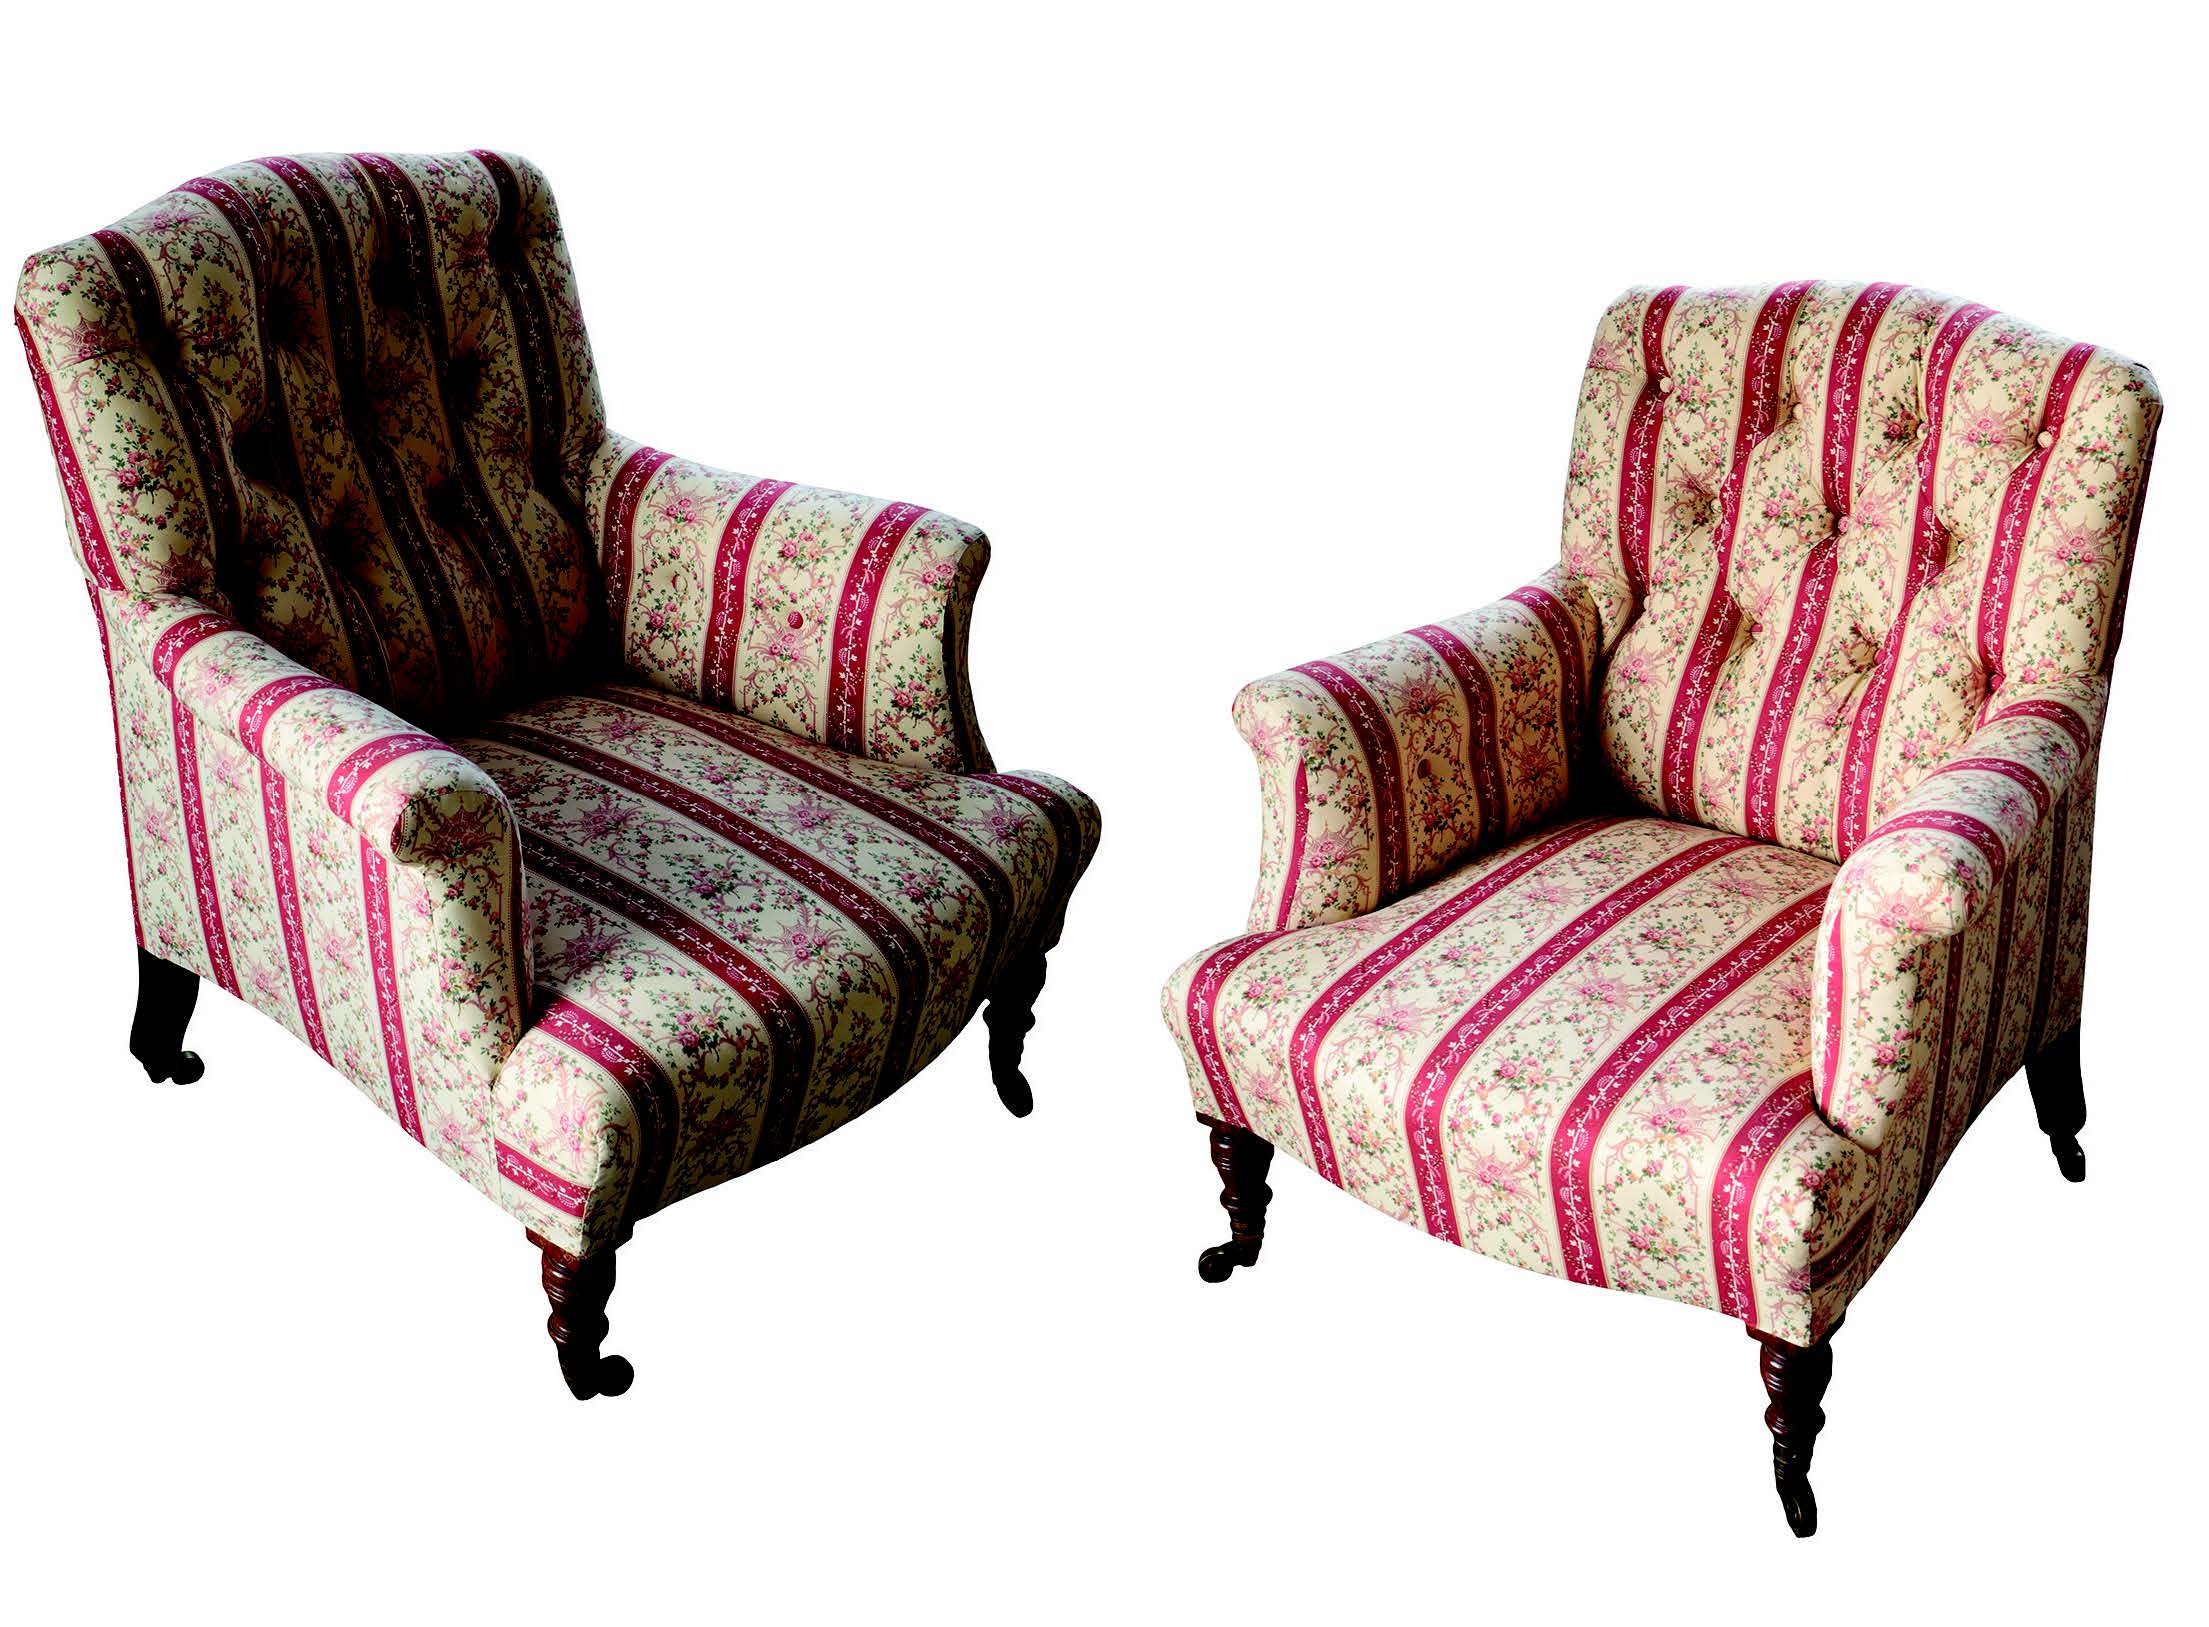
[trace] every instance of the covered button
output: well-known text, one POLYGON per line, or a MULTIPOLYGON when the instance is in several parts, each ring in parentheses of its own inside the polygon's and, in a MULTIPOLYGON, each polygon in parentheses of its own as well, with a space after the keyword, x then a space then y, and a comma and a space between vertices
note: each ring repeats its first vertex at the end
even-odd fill
POLYGON ((1836 530, 1844 534, 1850 532, 1853 528, 1853 519, 1851 515, 1844 513, 1838 517, 1836 530))
POLYGON ((1658 377, 1657 384, 1660 393, 1669 393, 1673 387, 1673 381, 1669 375, 1658 377))
POLYGON ((2040 448, 2045 449, 2052 448, 2055 438, 2053 431, 2048 429, 2042 429, 2037 438, 2037 443, 2040 448))

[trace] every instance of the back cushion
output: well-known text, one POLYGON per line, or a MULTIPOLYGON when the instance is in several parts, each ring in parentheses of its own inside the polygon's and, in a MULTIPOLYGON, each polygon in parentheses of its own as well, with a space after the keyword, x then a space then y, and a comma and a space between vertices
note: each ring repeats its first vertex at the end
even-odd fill
POLYGON ((1833 858, 1844 856, 1894 802, 1972 732, 1994 694, 2058 675, 2105 672, 2114 648, 2160 402, 2148 371, 2112 353, 2061 340, 1979 306, 1894 284, 1791 283, 1768 289, 1630 291, 1602 318, 1582 383, 1565 509, 1562 561, 1596 592, 1609 658, 1599 700, 1602 746, 1614 775, 1635 798, 1675 817, 1833 858))
POLYGON ((189 182, 109 228, 29 258, 18 289, 17 318, 44 408, 80 560, 95 583, 127 592, 183 592, 227 612, 302 663, 418 719, 463 715, 569 658, 585 633, 593 600, 580 515, 583 467, 603 432, 603 415, 554 202, 542 176, 522 159, 481 152, 435 156, 333 155, 262 159, 189 182))

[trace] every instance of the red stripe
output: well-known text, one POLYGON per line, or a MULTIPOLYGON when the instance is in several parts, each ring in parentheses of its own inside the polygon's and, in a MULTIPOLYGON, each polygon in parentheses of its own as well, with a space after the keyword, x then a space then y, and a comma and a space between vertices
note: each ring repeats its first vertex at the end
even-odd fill
POLYGON ((360 844, 370 962, 394 1113, 401 1126, 419 1142, 425 1141, 417 1105, 396 963, 388 869, 384 857, 363 837, 360 844))
POLYGON ((2053 457, 2075 389, 2094 346, 2082 344, 2072 346, 2058 362, 2051 379, 2041 429, 2053 438, 2048 446, 2035 445, 2012 474, 2005 491, 1980 594, 1977 640, 1979 663, 1990 676, 1990 687, 1998 689, 2018 569, 2046 468, 2053 457))
POLYGON ((1647 584, 1655 476, 1664 394, 1658 382, 1663 377, 1662 338, 1669 315, 1685 287, 1677 284, 1655 293, 1644 313, 1641 335, 1644 381, 1630 412, 1622 452, 1618 506, 1621 561, 1628 583, 1638 598, 1647 584))
POLYGON ((1842 1026, 1847 1005, 1842 912, 1836 910, 1826 926, 1826 968, 1823 993, 1822 1029, 1823 1042, 1818 1059, 1821 1065, 1817 1093, 1821 1112, 1831 1123, 1835 1111, 1843 1046, 1842 1026))
POLYGON ((1885 707, 1896 672, 1909 614, 1918 592, 1946 565, 1949 537, 1937 513, 1937 479, 1950 383, 1962 344, 1992 312, 1986 306, 1965 304, 1947 319, 1924 361, 1924 436, 1917 455, 1917 486, 1910 555, 1900 598, 1855 713, 1845 747, 1840 782, 1838 850, 1844 857, 1860 843, 1871 819, 1872 775, 1885 707))
POLYGON ((150 657, 151 670, 165 688, 173 689, 174 674, 183 657, 207 639, 218 634, 241 630, 236 622, 215 612, 202 610, 186 614, 170 625, 157 639, 150 657))
POLYGON ((1931 1081, 1925 1143, 1922 1152, 1917 1198, 1912 1208, 1921 1207, 1934 1181, 1945 1136, 1946 1101, 1965 961, 1963 935, 1955 935, 1945 941, 1945 967, 1937 1045, 1931 1081))
POLYGON ((1551 1143, 1551 1186, 1567 1274, 1575 1281, 1601 1286, 1608 1284, 1595 1220, 1592 1175, 1596 1145, 1616 1105, 1672 1045, 1717 1005, 1778 960, 1814 929, 1823 911, 1827 890, 1823 885, 1758 928, 1719 961, 1700 972, 1653 1013, 1613 1051, 1565 1109, 1551 1143))
POLYGON ((2053 723, 2063 730, 2071 739, 2083 760, 2094 748, 2090 725, 2073 709, 2059 702, 2045 699, 2027 699, 2007 705, 1989 715, 1982 727, 2017 717, 2030 717, 2053 723))
POLYGON ((135 871, 135 854, 131 828, 127 782, 123 760, 119 701, 114 678, 113 656, 108 626, 99 588, 88 579, 86 585, 99 633, 104 671, 110 688, 111 712, 118 793, 121 812, 134 933, 142 945, 144 936, 135 871))
POLYGON ((1403 887, 1408 875, 1406 814, 1397 745, 1385 712, 1359 681, 1333 662, 1312 660, 1293 669, 1313 680, 1332 698, 1350 724, 1372 778, 1380 864, 1378 904, 1390 901, 1403 887))
POLYGON ((2042 777, 2027 765, 2008 758, 1989 756, 1976 756, 1951 759, 1944 762, 1926 777, 1962 772, 1982 772, 1996 774, 2009 779, 2025 789, 2035 804, 2037 818, 2045 817, 2050 807, 2051 793, 2042 777))
POLYGON ((1540 585, 1525 586, 1505 596, 1531 611, 1548 635, 1558 659, 1560 678, 1560 730, 1568 766, 1576 759, 1588 689, 1587 664, 1577 625, 1563 601, 1540 585))
POLYGON ((1527 998, 1604 934, 1680 882, 1728 854, 1754 845, 1741 836, 1703 840, 1664 860, 1615 889, 1543 941, 1494 984, 1455 1023, 1422 1063, 1407 1093, 1403 1118, 1427 1228, 1431 1234, 1453 1242, 1461 1241, 1442 1148, 1442 1128, 1449 1093, 1472 1055, 1527 998))
POLYGON ((812 1076, 816 1042, 811 1020, 796 996, 722 934, 633 881, 532 831, 523 833, 527 862, 538 874, 631 921, 720 980, 756 1014, 765 1031, 771 1060, 764 1114, 752 1162, 755 1166, 785 1155, 796 1145, 804 1097, 812 1076))
POLYGON ((1300 758, 1296 767, 1292 791, 1292 832, 1285 873, 1275 924, 1276 930, 1286 930, 1290 927, 1309 824, 1307 764, 1300 758))
POLYGON ((1821 479, 1824 504, 1835 516, 1847 516, 1853 507, 1855 448, 1859 427, 1862 366, 1883 315, 1904 287, 1893 283, 1871 283, 1861 291, 1845 319, 1829 364, 1821 479))
POLYGON ((489 149, 475 149, 471 152, 493 181, 498 211, 491 235, 491 254, 511 316, 529 404, 532 458, 539 487, 560 499, 564 513, 571 510, 573 501, 561 456, 566 436, 566 391, 555 356, 550 309, 536 271, 521 247, 520 221, 521 199, 519 178, 504 156, 489 149))
POLYGON ((421 733, 399 733, 380 737, 357 748, 346 756, 332 773, 326 789, 326 804, 341 821, 350 822, 353 809, 363 785, 378 772, 404 757, 428 751, 450 751, 450 747, 439 737, 421 733))
POLYGON ((1216 1033, 1217 1000, 1227 977, 1256 950, 1284 934, 1275 931, 1249 935, 1222 945, 1207 956, 1193 976, 1185 1001, 1185 1025, 1202 1074, 1218 1108, 1221 1119, 1234 1126, 1248 1129, 1248 1120, 1230 1080, 1216 1033))
POLYGON ((1759 1184, 1774 1155, 1789 1135, 1814 1113, 1807 1070, 1782 1082, 1764 1099, 1737 1131, 1719 1162, 1713 1179, 1711 1212, 1717 1307, 1725 1313, 1757 1326, 1759 1312, 1754 1289, 1753 1248, 1754 1197, 1759 1184))
POLYGON ((842 914, 866 936, 891 975, 893 1020, 876 1087, 876 1100, 909 1078, 918 1019, 932 981, 928 952, 910 926, 856 880, 714 800, 636 764, 585 745, 518 724, 492 724, 480 731, 485 737, 649 799, 752 855, 842 914))
POLYGON ((322 1023, 305 934, 294 864, 285 781, 281 775, 264 763, 259 770, 272 878, 287 967, 294 988, 302 1029, 311 1047, 326 1062, 332 1061, 322 1023))
POLYGON ((586 1189, 552 1172, 502 1141, 495 1142, 498 1167, 502 1177, 526 1190, 550 1207, 576 1218, 582 1217, 585 1211, 588 1194, 586 1189))
POLYGON ((336 683, 318 674, 301 672, 274 679, 255 691, 241 710, 238 727, 241 742, 251 754, 264 760, 265 735, 277 712, 290 701, 304 694, 340 688, 336 683))
POLYGON ((1992 868, 1992 881, 2001 881, 2006 862, 2005 844, 1999 833, 1975 817, 1957 810, 1934 807, 1905 812, 1888 819, 1873 831, 1870 840, 1909 830, 1929 830, 1960 836, 1976 847, 1992 868))
POLYGON ((1777 822, 1779 785, 1787 736, 1794 718, 1796 703, 1820 640, 1830 604, 1839 554, 1830 535, 1812 548, 1797 587, 1786 635, 1761 707, 1748 758, 1745 791, 1745 821, 1748 833, 1766 842, 1778 841, 1777 822))
POLYGON ((39 400, 53 455, 88 574, 97 586, 123 592, 126 587, 102 526, 72 440, 67 432, 50 376, 41 361, 24 315, 18 310, 15 321, 39 400))
POLYGON ((623 1215, 623 1232, 660 1207, 672 1164, 680 1113, 680 1098, 669 1076, 654 1055, 608 1022, 566 997, 555 998, 535 1022, 536 1030, 561 1043, 604 1070, 629 1099, 637 1125, 637 1152, 623 1215))
POLYGON ((1450 670, 1466 702, 1468 717, 1468 749, 1480 818, 1477 841, 1487 843, 1508 826, 1510 813, 1501 763, 1497 720, 1498 704, 1493 681, 1473 650, 1453 632, 1439 625, 1430 624, 1412 630, 1411 635, 1432 647, 1450 670))
POLYGON ((745 591, 752 548, 768 514, 792 484, 786 481, 759 480, 744 491, 730 512, 717 548, 713 574, 713 591, 701 672, 701 697, 710 704, 729 707, 734 699, 739 653, 739 634, 745 607, 745 591))
POLYGON ((186 831, 188 854, 202 927, 214 979, 220 987, 235 995, 238 991, 228 945, 203 804, 196 745, 196 724, 193 715, 182 702, 172 698, 172 715, 181 809, 186 831))
POLYGON ((626 656, 628 613, 634 567, 634 526, 644 490, 671 455, 640 444, 620 464, 610 488, 602 520, 601 555, 602 571, 609 609, 609 625, 617 656, 626 656))
POLYGON ((1877 1210, 1876 1200, 1861 1213, 1836 1245, 1810 1263, 1807 1274, 1807 1285, 1814 1290, 1824 1287, 1840 1277, 1859 1256, 1870 1239, 1877 1210))
POLYGON ((868 648, 880 587, 894 553, 917 520, 928 510, 905 502, 886 505, 873 519, 853 559, 842 587, 830 647, 826 725, 827 743, 839 749, 865 756, 865 695, 868 648))
POLYGON ((1532 845, 1492 869, 1349 966, 1305 1012, 1293 1029, 1289 1053, 1290 1072, 1318 1172, 1339 1186, 1342 1182, 1316 1081, 1317 1056, 1336 1023, 1382 979, 1441 933, 1520 878, 1588 837, 1620 823, 1616 816, 1573 824, 1532 845))
POLYGON ((988 853, 954 829, 900 803, 896 803, 773 743, 771 731, 709 712, 694 704, 649 691, 624 689, 617 691, 602 690, 586 697, 610 708, 646 714, 688 728, 837 800, 923 844, 958 868, 985 898, 989 920, 983 965, 987 977, 992 977, 1015 910, 1009 874, 988 853))
POLYGON ((1720 486, 1718 519, 1713 536, 1716 566, 1702 620, 1690 648, 1665 735, 1661 785, 1665 811, 1680 819, 1694 818, 1696 758, 1717 672, 1731 646, 1741 617, 1729 588, 1731 553, 1737 533, 1746 463, 1758 444, 1771 434, 1777 415, 1786 339, 1803 298, 1814 284, 1802 281, 1779 285, 1764 301, 1753 323, 1741 405, 1730 463, 1720 486))

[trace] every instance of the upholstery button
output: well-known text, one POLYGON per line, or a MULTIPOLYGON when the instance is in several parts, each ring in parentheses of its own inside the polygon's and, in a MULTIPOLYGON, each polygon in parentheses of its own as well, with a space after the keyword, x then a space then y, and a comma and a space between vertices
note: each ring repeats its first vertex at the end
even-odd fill
POLYGON ((2053 431, 2048 429, 2042 429, 2037 438, 2037 444, 2042 450, 2052 448, 2055 438, 2053 431))
POLYGON ((1658 377, 1657 386, 1660 393, 1669 393, 1673 387, 1673 379, 1668 375, 1658 377))
POLYGON ((1431 758, 1423 757, 1419 759, 1416 771, 1416 777, 1422 780, 1433 778, 1434 770, 1431 758))
POLYGON ((802 627, 804 619, 802 613, 792 609, 787 616, 787 625, 792 629, 797 629, 802 627))
POLYGON ((1845 534, 1853 530, 1853 519, 1851 515, 1844 513, 1838 517, 1836 528, 1838 532, 1845 534))

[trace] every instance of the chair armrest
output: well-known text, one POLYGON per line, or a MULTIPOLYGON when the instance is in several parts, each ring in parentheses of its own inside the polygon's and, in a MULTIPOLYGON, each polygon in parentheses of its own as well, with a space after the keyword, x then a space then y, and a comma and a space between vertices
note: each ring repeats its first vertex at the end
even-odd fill
POLYGON ((377 704, 292 661, 255 634, 186 597, 104 593, 125 659, 141 664, 173 699, 179 731, 210 732, 244 750, 283 791, 293 829, 319 821, 360 841, 364 867, 436 937, 439 972, 434 988, 408 988, 401 996, 425 1018, 433 1014, 480 1042, 494 1066, 519 1040, 531 982, 518 825, 501 789, 476 763, 377 704))
POLYGON ((648 683, 860 756, 963 773, 987 771, 992 765, 975 716, 967 670, 967 637, 974 595, 989 560, 989 543, 980 530, 931 509, 721 471, 610 435, 590 460, 584 500, 606 587, 608 616, 625 668, 648 683))
POLYGON ((1926 775, 1846 858, 1827 897, 1817 949, 1812 1059, 1818 1103, 1829 1124, 1868 1149, 1875 1149, 1902 1109, 1912 1075, 1912 1046, 1931 1037, 1921 1033, 1921 952, 1971 929, 2045 828, 2098 746, 2108 687, 2103 677, 2078 675, 2008 685, 1998 692, 1979 728, 1951 756, 1926 775))
POLYGON ((1595 602, 1579 579, 1555 568, 1496 604, 1254 681, 1236 696, 1233 719, 1258 763, 1262 809, 1259 878, 1247 925, 1253 932, 1296 928, 1365 914, 1499 839, 1534 824, 1565 802, 1577 756, 1597 635, 1595 602))

